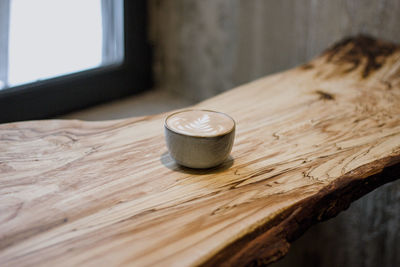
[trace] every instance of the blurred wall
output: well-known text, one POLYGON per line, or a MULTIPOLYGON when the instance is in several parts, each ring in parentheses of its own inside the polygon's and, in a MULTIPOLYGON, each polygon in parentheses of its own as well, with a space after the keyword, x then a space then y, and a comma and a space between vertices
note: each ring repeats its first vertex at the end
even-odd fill
MULTIPOLYGON (((364 33, 396 42, 400 42, 400 0, 337 0, 333 1, 303 0, 259 1, 253 0, 150 0, 150 38, 154 46, 154 71, 157 85, 167 90, 176 92, 193 100, 202 100, 241 84, 268 74, 284 70, 305 62, 318 54, 334 42, 346 36, 359 33, 364 33)), ((348 211, 344 212, 336 218, 314 227, 294 244, 288 256, 275 266, 400 266, 400 180, 375 191, 353 204, 348 211)))
POLYGON ((201 100, 241 84, 268 74, 287 69, 311 59, 333 43, 345 36, 362 32, 400 43, 400 0, 394 0, 282 0, 240 0, 150 0, 150 38, 154 46, 154 71, 157 84, 162 87, 183 94, 193 100, 201 100))

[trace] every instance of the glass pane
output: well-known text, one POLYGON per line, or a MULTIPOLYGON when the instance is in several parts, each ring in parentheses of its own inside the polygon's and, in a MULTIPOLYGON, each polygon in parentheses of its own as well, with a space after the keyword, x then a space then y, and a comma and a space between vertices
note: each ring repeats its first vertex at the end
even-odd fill
MULTIPOLYGON (((107 65, 119 63, 123 60, 123 0, 10 0, 9 18, 7 76, 7 81, 0 81, 0 90, 3 85, 10 87, 81 71, 107 65)), ((4 56, 1 50, 0 56, 4 56)))

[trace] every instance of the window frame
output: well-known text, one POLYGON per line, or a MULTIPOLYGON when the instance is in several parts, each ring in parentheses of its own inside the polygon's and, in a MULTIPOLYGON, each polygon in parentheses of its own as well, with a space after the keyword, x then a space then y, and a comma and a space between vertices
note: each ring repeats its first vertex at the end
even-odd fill
POLYGON ((147 37, 147 5, 145 0, 132 1, 124 0, 124 58, 122 63, 92 69, 13 87, 0 90, 0 123, 25 120, 50 118, 90 106, 119 98, 143 91, 152 86, 151 67, 151 52, 147 37))

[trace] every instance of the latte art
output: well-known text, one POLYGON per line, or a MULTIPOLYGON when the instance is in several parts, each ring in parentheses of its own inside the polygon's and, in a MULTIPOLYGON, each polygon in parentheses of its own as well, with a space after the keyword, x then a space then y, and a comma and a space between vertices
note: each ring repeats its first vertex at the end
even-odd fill
POLYGON ((226 133, 230 131, 234 128, 234 123, 232 119, 226 115, 222 113, 210 111, 194 110, 189 110, 176 113, 167 118, 166 124, 173 131, 187 135, 198 136, 215 136, 226 133))
POLYGON ((201 116, 203 117, 198 118, 194 121, 191 121, 184 118, 175 117, 170 119, 169 123, 175 127, 179 130, 183 132, 192 133, 210 134, 214 135, 223 130, 223 126, 221 125, 217 125, 217 129, 211 126, 210 123, 210 117, 207 113, 201 116))

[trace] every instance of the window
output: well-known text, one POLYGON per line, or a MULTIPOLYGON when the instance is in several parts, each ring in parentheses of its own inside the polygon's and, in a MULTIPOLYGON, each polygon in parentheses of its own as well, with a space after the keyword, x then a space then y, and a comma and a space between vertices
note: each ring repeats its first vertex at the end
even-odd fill
POLYGON ((0 0, 0 122, 30 119, 45 118, 140 91, 150 86, 150 56, 146 38, 146 1, 100 0, 0 0))

